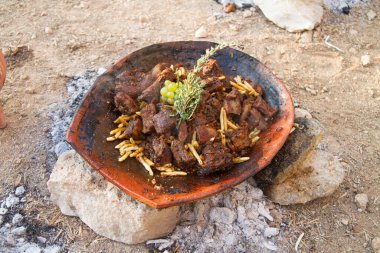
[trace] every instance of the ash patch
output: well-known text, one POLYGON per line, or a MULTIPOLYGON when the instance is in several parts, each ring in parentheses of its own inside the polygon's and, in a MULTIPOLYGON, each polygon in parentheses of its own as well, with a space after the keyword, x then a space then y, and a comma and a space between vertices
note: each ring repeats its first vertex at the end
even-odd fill
POLYGON ((35 252, 58 253, 63 251, 63 247, 61 245, 55 244, 49 236, 51 234, 56 234, 58 229, 54 226, 50 226, 44 225, 36 219, 26 216, 23 211, 27 200, 25 186, 19 186, 2 199, 0 199, 0 252, 16 253, 23 252, 35 252))
POLYGON ((151 240, 146 243, 149 248, 153 247, 160 251, 169 250, 179 247, 184 252, 195 252, 199 253, 212 252, 266 252, 270 250, 280 250, 276 245, 280 239, 279 234, 282 223, 271 216, 270 207, 273 214, 277 212, 271 202, 265 200, 262 191, 256 187, 254 180, 252 178, 247 181, 239 185, 228 191, 203 200, 198 201, 194 204, 186 205, 181 208, 181 217, 180 221, 172 235, 166 238, 155 240, 151 240))
POLYGON ((369 0, 324 0, 324 2, 325 6, 329 8, 331 10, 342 13, 347 15, 349 14, 352 7, 357 4, 364 3, 368 3, 371 1, 369 0))
POLYGON ((102 68, 97 71, 88 71, 82 74, 75 75, 74 77, 70 78, 67 84, 67 99, 60 103, 55 103, 50 105, 50 112, 48 116, 52 119, 51 136, 53 144, 53 148, 49 152, 55 156, 54 162, 59 155, 68 150, 72 147, 66 142, 65 137, 68 128, 74 115, 82 100, 87 92, 91 87, 95 80, 100 74, 104 73, 105 69, 102 68))

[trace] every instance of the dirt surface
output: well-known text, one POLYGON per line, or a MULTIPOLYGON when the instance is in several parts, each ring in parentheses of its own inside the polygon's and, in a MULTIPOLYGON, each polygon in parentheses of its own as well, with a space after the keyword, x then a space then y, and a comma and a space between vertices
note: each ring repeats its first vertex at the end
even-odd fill
MULTIPOLYGON (((213 1, 148 1, 98 1, 86 2, 66 0, 60 1, 37 0, 32 2, 4 0, 0 7, 0 47, 9 53, 6 59, 9 64, 6 82, 0 96, 8 121, 8 127, 0 132, 0 198, 4 197, 17 185, 24 184, 27 189, 25 214, 33 227, 32 235, 40 234, 53 239, 72 252, 132 252, 130 247, 99 237, 76 218, 59 216, 58 210, 50 201, 46 185, 51 169, 51 161, 47 153, 52 146, 48 127, 53 123, 48 116, 53 104, 65 101, 67 78, 83 71, 107 67, 122 56, 144 46, 159 42, 179 40, 194 40, 194 32, 203 24, 208 32, 207 40, 218 42, 239 40, 245 47, 244 51, 266 64, 288 86, 295 101, 307 110, 325 126, 326 131, 338 139, 342 146, 341 151, 342 162, 347 170, 347 178, 341 186, 332 196, 303 205, 283 207, 283 218, 287 226, 281 231, 285 237, 283 249, 292 253, 298 236, 304 232, 299 248, 301 252, 373 252, 370 245, 371 238, 380 236, 380 183, 380 68, 380 18, 369 21, 366 14, 371 8, 380 16, 380 3, 375 1, 370 5, 361 5, 352 9, 350 16, 325 11, 323 22, 314 32, 312 42, 304 43, 306 35, 288 33, 267 21, 258 10, 250 17, 244 19, 242 11, 236 11, 216 20, 213 13, 222 11, 222 6, 213 1), (370 197, 367 210, 359 212, 354 202, 356 193, 365 193, 370 197), (370 54, 372 62, 367 68, 362 66, 361 55, 370 54), (327 46, 323 39, 330 35, 330 42, 340 48, 343 52, 327 46), (16 53, 15 47, 22 47, 16 53)), ((146 252, 145 246, 133 247, 133 252, 146 252)))

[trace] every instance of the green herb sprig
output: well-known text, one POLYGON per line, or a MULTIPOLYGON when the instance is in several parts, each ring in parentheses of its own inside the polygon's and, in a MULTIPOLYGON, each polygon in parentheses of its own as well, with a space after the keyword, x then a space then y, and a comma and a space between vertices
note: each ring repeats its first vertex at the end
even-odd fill
POLYGON ((206 50, 205 54, 200 57, 195 65, 193 70, 187 76, 183 83, 182 87, 178 87, 178 94, 174 101, 174 108, 180 116, 180 121, 189 121, 194 113, 198 105, 201 98, 201 94, 206 84, 197 74, 202 71, 203 67, 208 61, 217 51, 230 45, 222 43, 212 48, 206 50))

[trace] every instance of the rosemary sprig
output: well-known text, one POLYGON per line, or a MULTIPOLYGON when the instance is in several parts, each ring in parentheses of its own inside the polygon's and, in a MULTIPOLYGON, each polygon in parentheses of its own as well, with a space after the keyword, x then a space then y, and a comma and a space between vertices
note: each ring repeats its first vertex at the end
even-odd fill
POLYGON ((193 70, 187 76, 183 83, 182 87, 178 87, 178 94, 174 102, 174 107, 180 117, 180 120, 186 121, 190 120, 196 109, 199 103, 201 96, 201 94, 206 84, 197 74, 202 71, 203 67, 208 61, 215 53, 215 52, 224 48, 229 45, 223 43, 216 46, 206 50, 205 54, 200 57, 195 65, 193 70))

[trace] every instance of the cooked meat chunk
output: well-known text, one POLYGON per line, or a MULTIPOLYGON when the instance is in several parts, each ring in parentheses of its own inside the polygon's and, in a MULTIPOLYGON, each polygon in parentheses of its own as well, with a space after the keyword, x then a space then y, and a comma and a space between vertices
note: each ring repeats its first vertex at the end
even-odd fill
POLYGON ((128 115, 137 112, 139 108, 138 107, 134 100, 129 96, 127 94, 119 93, 114 98, 115 105, 120 112, 128 115))
POLYGON ((161 166, 172 162, 172 153, 171 153, 169 145, 168 145, 165 137, 161 135, 162 136, 156 136, 154 137, 152 142, 152 146, 154 153, 154 157, 153 159, 155 164, 161 166))
POLYGON ((205 125, 199 125, 201 126, 197 126, 195 129, 196 134, 198 143, 202 145, 210 141, 210 139, 214 138, 218 136, 218 133, 213 127, 205 125))
POLYGON ((240 122, 245 121, 250 114, 250 113, 252 106, 253 102, 253 98, 251 97, 246 98, 243 102, 242 111, 240 117, 240 122))
POLYGON ((184 121, 183 120, 179 126, 178 133, 178 139, 180 142, 185 143, 189 137, 189 135, 188 124, 184 121))
POLYGON ((155 115, 154 114, 153 120, 155 129, 157 133, 162 134, 169 132, 170 132, 175 125, 176 123, 176 117, 170 116, 170 112, 165 110, 161 110, 160 112, 155 115))
POLYGON ((125 71, 120 74, 116 79, 116 86, 115 90, 117 94, 118 93, 126 94, 133 98, 137 98, 142 92, 144 90, 154 83, 154 82, 158 77, 161 72, 167 67, 167 63, 160 63, 155 66, 150 72, 146 74, 140 70, 130 71, 125 71))
POLYGON ((253 106, 254 107, 260 111, 260 112, 266 116, 266 117, 271 118, 276 114, 277 110, 277 109, 272 107, 266 103, 266 102, 263 98, 259 96, 260 97, 256 97, 254 101, 253 106))
POLYGON ((116 85, 115 89, 116 93, 117 94, 121 93, 123 95, 127 95, 133 98, 136 98, 145 88, 147 88, 142 85, 143 80, 145 79, 147 75, 143 72, 140 70, 136 70, 132 71, 125 71, 118 75, 116 79, 116 85))
POLYGON ((158 77, 153 83, 153 84, 146 88, 138 98, 138 100, 142 100, 147 102, 150 103, 156 103, 159 101, 160 95, 160 90, 166 80, 171 80, 172 82, 176 78, 174 73, 172 69, 170 68, 166 68, 160 73, 158 77))
POLYGON ((227 113, 227 114, 231 114, 240 115, 241 113, 242 108, 241 105, 241 101, 242 97, 240 93, 237 89, 233 88, 231 92, 228 93, 224 100, 224 107, 227 113))
POLYGON ((188 151, 184 148, 184 144, 178 140, 173 140, 171 144, 171 151, 173 155, 174 160, 174 164, 182 169, 189 171, 188 169, 194 165, 196 161, 195 157, 188 151))
POLYGON ((228 139, 228 147, 234 152, 239 152, 249 147, 250 146, 250 142, 248 128, 248 124, 244 123, 241 126, 230 134, 227 139, 228 139))
POLYGON ((213 78, 213 79, 207 81, 206 83, 205 90, 211 93, 212 93, 216 91, 222 91, 224 86, 224 83, 217 78, 213 78))
POLYGON ((142 122, 140 118, 136 118, 136 119, 129 121, 129 123, 124 132, 127 136, 127 137, 131 137, 135 139, 141 139, 142 130, 143 124, 142 126, 142 122))
POLYGON ((153 118, 156 113, 157 113, 156 106, 153 104, 148 104, 148 105, 144 107, 141 111, 141 116, 143 125, 143 129, 142 132, 144 133, 148 133, 154 130, 154 125, 153 118))
POLYGON ((224 75, 222 71, 217 64, 217 61, 214 59, 210 59, 205 65, 203 68, 202 73, 205 76, 214 76, 218 77, 224 75))
POLYGON ((198 172, 198 174, 202 175, 206 175, 214 172, 222 170, 232 165, 232 159, 233 157, 229 149, 225 146, 224 146, 219 142, 208 143, 204 148, 203 147, 202 154, 204 164, 198 172))
POLYGON ((253 108, 251 108, 250 113, 247 119, 247 121, 249 125, 249 130, 251 131, 255 128, 262 130, 266 129, 267 125, 266 124, 265 119, 262 115, 257 109, 253 108))

